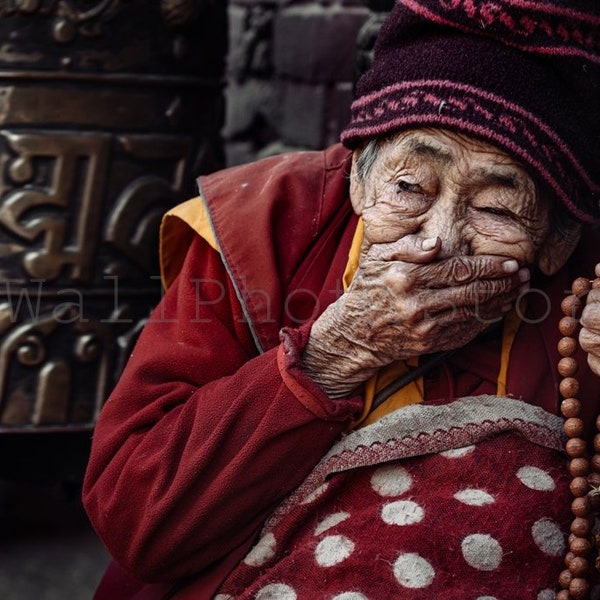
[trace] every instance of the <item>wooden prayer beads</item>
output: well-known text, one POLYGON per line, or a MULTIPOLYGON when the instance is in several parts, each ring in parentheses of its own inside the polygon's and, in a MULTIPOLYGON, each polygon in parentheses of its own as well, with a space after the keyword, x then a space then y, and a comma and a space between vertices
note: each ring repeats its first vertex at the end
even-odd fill
MULTIPOLYGON (((559 330, 562 336, 558 344, 558 351, 561 356, 557 368, 562 379, 559 385, 559 390, 563 399, 561 403, 561 412, 565 419, 564 430, 568 439, 565 448, 569 459, 569 471, 572 478, 570 489, 574 498, 571 506, 573 517, 569 539, 569 548, 565 558, 566 569, 561 572, 558 582, 562 590, 556 595, 556 600, 582 600, 588 597, 590 589, 590 575, 593 568, 600 568, 600 559, 596 558, 592 565, 592 551, 597 554, 592 532, 595 521, 595 510, 600 501, 600 492, 594 488, 600 483, 600 433, 594 439, 594 455, 588 459, 587 443, 584 438, 584 425, 581 415, 581 402, 577 397, 579 393, 579 383, 576 376, 578 366, 574 355, 577 349, 577 337, 579 330, 578 316, 582 307, 582 298, 593 288, 600 287, 600 278, 593 282, 584 278, 578 278, 573 282, 570 295, 565 298, 561 304, 561 310, 565 316, 559 321, 559 330)), ((600 431, 600 419, 595 426, 600 431)))

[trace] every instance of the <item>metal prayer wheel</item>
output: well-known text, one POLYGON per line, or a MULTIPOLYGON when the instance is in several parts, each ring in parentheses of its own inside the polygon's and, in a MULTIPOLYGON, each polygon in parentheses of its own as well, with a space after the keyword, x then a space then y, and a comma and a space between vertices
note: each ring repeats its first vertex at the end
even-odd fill
POLYGON ((91 430, 102 405, 117 380, 138 333, 162 294, 156 253, 159 218, 170 207, 194 193, 194 176, 222 166, 219 132, 223 117, 222 81, 227 40, 226 4, 215 0, 0 0, 0 434, 91 430))

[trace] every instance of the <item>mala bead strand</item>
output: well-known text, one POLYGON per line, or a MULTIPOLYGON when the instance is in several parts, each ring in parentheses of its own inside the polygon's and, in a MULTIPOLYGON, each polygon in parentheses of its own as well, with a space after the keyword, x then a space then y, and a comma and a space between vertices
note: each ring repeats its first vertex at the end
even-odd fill
MULTIPOLYGON (((559 321, 559 330, 562 336, 558 344, 558 351, 561 357, 557 366, 558 373, 562 378, 558 388, 562 397, 560 410, 564 418, 564 430, 568 439, 565 447, 569 460, 569 472, 572 478, 570 488, 573 498, 571 506, 573 517, 569 539, 569 548, 565 558, 566 569, 562 571, 559 577, 559 584, 562 589, 556 596, 556 600, 582 600, 588 597, 590 586, 589 580, 591 571, 590 556, 594 545, 592 541, 592 531, 595 520, 593 506, 594 486, 600 483, 600 433, 594 438, 594 455, 590 461, 584 434, 584 423, 581 417, 581 403, 578 398, 579 390, 579 383, 576 377, 578 365, 574 355, 577 349, 577 337, 580 327, 578 318, 582 305, 581 298, 587 294, 594 285, 588 279, 578 278, 573 282, 570 295, 565 298, 561 304, 561 310, 565 316, 559 321)), ((600 420, 596 425, 600 429, 600 420)))

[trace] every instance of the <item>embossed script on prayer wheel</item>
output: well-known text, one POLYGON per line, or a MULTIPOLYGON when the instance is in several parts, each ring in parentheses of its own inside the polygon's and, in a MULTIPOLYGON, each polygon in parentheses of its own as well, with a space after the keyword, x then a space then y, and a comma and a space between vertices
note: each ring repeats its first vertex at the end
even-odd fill
POLYGON ((195 193, 194 176, 221 167, 219 133, 222 122, 222 76, 227 38, 226 3, 209 0, 0 0, 0 432, 91 429, 129 354, 138 333, 161 294, 157 257, 157 239, 160 216, 171 206, 195 193))

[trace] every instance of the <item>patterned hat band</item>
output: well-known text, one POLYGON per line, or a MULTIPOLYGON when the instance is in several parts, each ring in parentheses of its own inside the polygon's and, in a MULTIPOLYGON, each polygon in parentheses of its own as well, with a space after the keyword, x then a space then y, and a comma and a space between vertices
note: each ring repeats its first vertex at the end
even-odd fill
POLYGON ((592 198, 585 199, 577 197, 578 180, 585 181, 589 189, 600 193, 600 186, 594 182, 582 165, 558 136, 534 115, 498 96, 469 85, 437 80, 421 80, 396 84, 360 98, 353 103, 351 123, 342 134, 341 140, 348 148, 356 148, 366 139, 386 137, 395 132, 422 127, 436 127, 453 130, 485 140, 498 147, 517 159, 566 206, 569 212, 582 222, 593 222, 597 220, 579 207, 589 203, 590 212, 594 207, 592 198))

